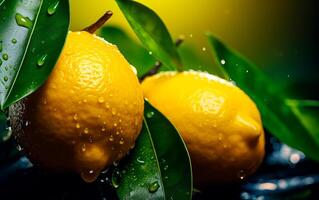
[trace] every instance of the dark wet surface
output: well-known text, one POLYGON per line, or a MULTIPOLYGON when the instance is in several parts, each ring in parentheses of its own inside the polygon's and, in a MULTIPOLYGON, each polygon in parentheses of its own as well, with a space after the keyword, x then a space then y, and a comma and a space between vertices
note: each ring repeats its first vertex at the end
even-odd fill
MULTIPOLYGON (((267 137, 267 153, 263 164, 254 176, 250 177, 241 183, 233 185, 219 185, 211 186, 204 190, 200 191, 195 190, 193 199, 197 200, 208 199, 254 199, 258 200, 271 199, 319 199, 319 164, 305 158, 304 154, 285 145, 279 142, 274 137, 267 137)), ((109 173, 101 174, 99 178, 95 183, 89 184, 83 182, 78 176, 70 174, 54 174, 42 171, 32 166, 26 157, 18 157, 0 165, 0 195, 1 199, 85 199, 96 200, 117 199, 115 191, 112 187, 108 178, 109 173)))

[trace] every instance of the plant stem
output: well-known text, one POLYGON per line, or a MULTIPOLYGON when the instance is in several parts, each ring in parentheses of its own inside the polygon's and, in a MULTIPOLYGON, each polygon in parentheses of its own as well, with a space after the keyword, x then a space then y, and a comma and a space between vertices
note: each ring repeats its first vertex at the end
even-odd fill
POLYGON ((93 24, 83 29, 82 31, 86 31, 92 34, 94 33, 100 28, 110 19, 113 14, 113 12, 109 10, 110 11, 108 11, 100 18, 93 24))
MULTIPOLYGON (((151 76, 157 74, 160 69, 162 65, 163 64, 159 61, 156 61, 156 62, 153 68, 150 70, 140 78, 140 81, 143 81, 146 77, 151 76)), ((182 36, 180 36, 175 42, 176 47, 179 47, 184 41, 184 37, 182 36)))

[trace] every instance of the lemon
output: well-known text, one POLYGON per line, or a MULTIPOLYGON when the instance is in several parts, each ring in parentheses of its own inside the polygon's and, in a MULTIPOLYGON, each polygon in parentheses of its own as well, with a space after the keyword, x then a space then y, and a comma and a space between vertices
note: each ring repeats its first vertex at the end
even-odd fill
POLYGON ((181 134, 189 150, 192 161, 195 185, 200 186, 216 183, 227 183, 240 180, 255 172, 262 161, 264 156, 264 133, 259 112, 253 101, 240 89, 229 82, 212 75, 202 72, 188 71, 186 72, 163 72, 145 79, 142 84, 143 91, 146 98, 169 119, 181 134))
POLYGON ((45 168, 53 170, 79 173, 85 181, 90 182, 95 180, 101 170, 122 158, 133 147, 142 125, 144 102, 142 90, 135 73, 130 65, 115 46, 94 35, 84 32, 70 32, 62 53, 53 71, 45 84, 33 94, 10 108, 11 121, 13 132, 19 144, 24 150, 33 163, 45 168))

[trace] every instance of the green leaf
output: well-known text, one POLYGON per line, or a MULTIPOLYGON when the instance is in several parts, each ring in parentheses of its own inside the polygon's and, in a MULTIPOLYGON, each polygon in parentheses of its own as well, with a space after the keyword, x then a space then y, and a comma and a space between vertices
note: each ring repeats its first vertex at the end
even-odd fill
POLYGON ((30 94, 40 87, 45 81, 49 75, 55 64, 63 47, 68 32, 69 20, 69 5, 68 0, 30 0, 26 1, 16 0, 3 0, 0 5, 0 51, 1 64, 0 71, 0 102, 2 110, 7 107, 30 94), (58 3, 56 10, 52 8, 58 3))
POLYGON ((319 145, 317 136, 313 135, 295 114, 291 107, 287 105, 285 101, 286 97, 283 93, 278 93, 278 88, 276 83, 269 77, 268 77, 253 64, 248 61, 222 43, 222 42, 212 35, 208 35, 209 41, 215 53, 216 61, 217 59, 219 65, 224 68, 232 80, 254 100, 258 107, 261 113, 264 125, 269 131, 283 142, 293 147, 302 151, 310 158, 319 161, 319 145))
POLYGON ((191 199, 192 191, 192 175, 190 159, 185 145, 182 139, 176 130, 164 116, 154 108, 146 101, 145 104, 145 112, 144 125, 135 147, 125 161, 120 165, 120 169, 122 176, 121 182, 117 191, 120 199, 173 199, 182 200, 191 199))
POLYGON ((156 61, 156 60, 153 56, 149 55, 149 52, 143 47, 131 38, 124 31, 117 27, 111 26, 105 26, 100 30, 98 34, 105 39, 110 42, 118 46, 119 49, 124 56, 128 61, 131 64, 137 69, 137 74, 139 78, 143 76, 146 73, 152 68, 153 68, 156 61))
POLYGON ((317 142, 319 144, 319 116, 319 101, 309 100, 294 100, 288 99, 290 100, 286 100, 286 104, 290 107, 296 116, 300 121, 303 125, 317 142))
POLYGON ((119 7, 122 11, 132 28, 145 47, 160 61, 164 64, 168 66, 173 70, 176 69, 181 70, 181 62, 174 43, 164 23, 154 11, 147 7, 137 2, 129 0, 116 0, 119 7))

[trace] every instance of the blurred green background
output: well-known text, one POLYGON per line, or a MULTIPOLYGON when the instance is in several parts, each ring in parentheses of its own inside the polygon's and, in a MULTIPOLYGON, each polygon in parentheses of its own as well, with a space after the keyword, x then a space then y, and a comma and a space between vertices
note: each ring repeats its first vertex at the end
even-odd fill
MULTIPOLYGON (((247 0, 198 0, 194 1, 190 0, 138 0, 142 3, 156 11, 161 17, 175 39, 182 34, 186 37, 186 45, 191 46, 193 50, 199 52, 204 59, 208 60, 212 59, 209 51, 202 51, 208 47, 204 33, 209 31, 218 36, 226 43, 240 52, 255 63, 274 78, 280 80, 284 86, 290 93, 292 98, 299 98, 318 99, 317 88, 319 85, 318 60, 317 60, 319 49, 319 4, 317 0, 309 0, 305 1, 295 0, 269 0, 265 1, 247 0)), ((135 37, 124 17, 113 0, 93 0, 89 1, 79 0, 71 0, 71 30, 79 30, 95 21, 107 10, 111 10, 115 13, 107 24, 120 27, 132 37, 135 37)))

